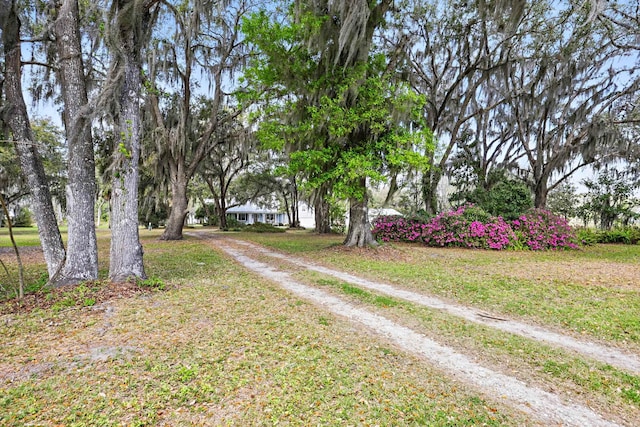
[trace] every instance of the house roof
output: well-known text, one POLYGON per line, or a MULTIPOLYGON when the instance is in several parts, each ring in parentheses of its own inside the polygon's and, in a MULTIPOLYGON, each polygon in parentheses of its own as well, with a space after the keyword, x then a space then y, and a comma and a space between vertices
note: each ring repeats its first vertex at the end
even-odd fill
POLYGON ((371 217, 386 216, 403 216, 400 212, 394 209, 390 208, 381 208, 377 209, 375 208, 371 208, 373 209, 369 209, 369 216, 371 217))
POLYGON ((246 204, 239 206, 234 207, 227 209, 226 213, 231 213, 264 214, 276 214, 281 213, 277 209, 269 208, 263 208, 251 203, 246 203, 246 204))

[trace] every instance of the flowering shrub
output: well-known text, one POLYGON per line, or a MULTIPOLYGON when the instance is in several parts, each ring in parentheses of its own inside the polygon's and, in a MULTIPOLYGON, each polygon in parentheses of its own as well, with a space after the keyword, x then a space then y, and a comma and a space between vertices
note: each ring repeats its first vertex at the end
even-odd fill
POLYGON ((512 245, 515 240, 515 235, 509 225, 500 217, 492 217, 481 209, 470 205, 464 205, 453 211, 441 213, 428 222, 423 231, 422 239, 428 246, 450 246, 492 249, 503 249, 512 245))
POLYGON ((548 211, 540 209, 532 209, 512 222, 513 228, 522 244, 532 250, 557 249, 577 248, 576 242, 577 238, 575 232, 565 219, 548 211))
POLYGON ((377 239, 383 242, 396 241, 406 241, 411 242, 420 240, 425 225, 424 221, 416 219, 405 218, 401 216, 378 216, 373 222, 373 227, 372 232, 377 239))
POLYGON ((508 248, 528 248, 534 250, 576 248, 576 237, 573 230, 564 219, 543 210, 531 210, 510 224, 499 217, 493 217, 481 209, 472 205, 466 205, 449 212, 444 212, 429 220, 409 219, 398 216, 388 216, 378 217, 373 224, 373 232, 377 239, 384 242, 395 241, 422 242, 430 246, 449 246, 500 250, 508 248))

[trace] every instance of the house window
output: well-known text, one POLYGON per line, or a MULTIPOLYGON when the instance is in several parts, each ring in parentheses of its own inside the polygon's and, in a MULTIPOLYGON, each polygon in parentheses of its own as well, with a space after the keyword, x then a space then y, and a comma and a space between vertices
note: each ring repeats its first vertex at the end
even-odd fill
POLYGON ((238 213, 237 216, 237 220, 239 221, 246 222, 247 220, 247 214, 245 213, 238 213))
POLYGON ((266 223, 274 223, 275 221, 275 214, 265 214, 266 219, 266 223))

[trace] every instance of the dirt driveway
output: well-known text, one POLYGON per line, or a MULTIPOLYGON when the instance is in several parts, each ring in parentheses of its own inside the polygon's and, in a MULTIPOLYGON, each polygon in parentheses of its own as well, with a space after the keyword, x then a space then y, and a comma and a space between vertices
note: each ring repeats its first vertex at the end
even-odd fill
MULTIPOLYGON (((323 290, 294 280, 290 271, 265 260, 284 261, 296 269, 307 269, 384 294, 443 311, 470 321, 574 351, 635 374, 640 373, 640 361, 635 355, 623 353, 618 350, 553 332, 538 326, 530 325, 481 312, 474 308, 448 303, 433 297, 405 290, 383 283, 377 283, 297 258, 272 251, 251 243, 227 238, 216 237, 212 245, 224 252, 246 268, 267 279, 273 281, 294 294, 364 327, 407 352, 413 353, 439 368, 457 380, 473 386, 492 399, 508 401, 512 405, 549 425, 582 426, 608 426, 619 425, 584 405, 574 403, 570 397, 547 391, 477 362, 473 358, 438 342, 410 328, 387 318, 371 310, 365 309, 323 290)), ((198 237, 208 239, 210 235, 198 234, 198 237)))

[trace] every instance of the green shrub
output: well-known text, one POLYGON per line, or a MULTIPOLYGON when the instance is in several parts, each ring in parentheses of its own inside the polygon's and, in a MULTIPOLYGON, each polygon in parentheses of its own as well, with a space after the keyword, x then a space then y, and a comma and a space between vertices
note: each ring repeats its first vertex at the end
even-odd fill
POLYGON ((462 213, 461 218, 471 223, 472 222, 476 221, 484 223, 489 222, 493 216, 482 208, 483 207, 472 205, 466 205, 463 209, 461 209, 462 213))
POLYGON ((499 182, 486 193, 484 199, 478 201, 479 206, 494 216, 500 216, 507 221, 511 221, 516 219, 528 210, 533 207, 533 199, 530 189, 523 182, 506 179, 499 182))
POLYGON ((424 209, 420 209, 412 215, 407 218, 409 219, 425 223, 432 219, 435 215, 431 214, 425 210, 424 209))
POLYGON ((202 206, 197 209, 195 213, 195 218, 201 221, 203 225, 214 226, 219 226, 219 218, 216 214, 216 206, 213 204, 208 204, 206 209, 202 206), (210 214, 210 216, 207 215, 207 210, 210 214))
POLYGON ((139 223, 147 228, 150 224, 152 228, 157 228, 161 226, 164 226, 168 217, 168 210, 163 206, 159 206, 155 209, 150 209, 145 212, 144 210, 139 210, 139 223))
POLYGON ((640 227, 619 227, 609 230, 603 230, 598 233, 598 242, 608 244, 638 244, 640 241, 640 227))
POLYGON ((500 216, 506 221, 516 220, 521 215, 533 207, 533 200, 531 191, 525 183, 507 178, 501 173, 496 173, 492 178, 497 180, 489 189, 482 187, 478 187, 470 191, 463 191, 455 194, 449 199, 453 202, 458 201, 464 201, 468 204, 472 204, 482 209, 489 214, 496 217, 500 216))
POLYGON ((243 230, 245 231, 259 233, 282 233, 286 231, 281 228, 276 227, 270 224, 267 224, 258 222, 253 224, 245 226, 243 230))
POLYGON ((585 246, 595 245, 593 244, 599 243, 599 237, 600 239, 599 233, 594 230, 590 228, 584 227, 576 228, 576 237, 578 242, 585 246))
POLYGON ((32 226, 33 221, 31 211, 28 209, 23 207, 15 217, 12 224, 15 227, 28 227, 32 226))
POLYGON ((226 228, 224 228, 224 231, 241 231, 242 228, 245 227, 245 224, 237 220, 234 216, 228 215, 226 220, 227 224, 226 228))

